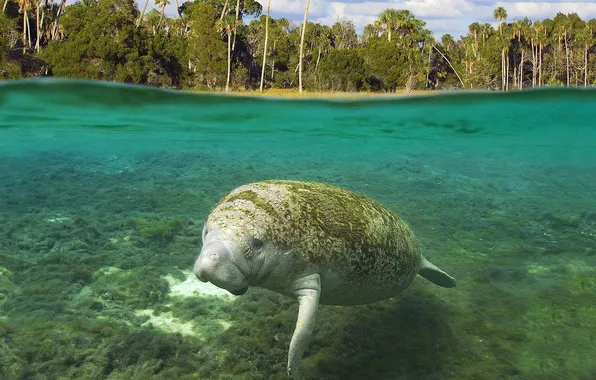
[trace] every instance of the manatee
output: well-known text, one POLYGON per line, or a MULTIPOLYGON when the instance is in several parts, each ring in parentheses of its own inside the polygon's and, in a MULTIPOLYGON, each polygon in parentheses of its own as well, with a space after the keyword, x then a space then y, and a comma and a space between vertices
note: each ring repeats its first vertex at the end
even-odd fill
POLYGON ((322 183, 284 180, 270 180, 240 186, 226 195, 217 203, 207 219, 202 234, 202 248, 194 266, 194 273, 201 282, 209 282, 236 295, 244 294, 250 286, 262 287, 297 299, 299 303, 298 317, 289 348, 287 368, 289 377, 296 377, 299 364, 314 327, 316 312, 319 304, 336 305, 353 305, 371 303, 393 297, 408 287, 418 274, 441 287, 455 287, 455 279, 422 257, 413 232, 399 216, 370 198, 345 189, 322 183))

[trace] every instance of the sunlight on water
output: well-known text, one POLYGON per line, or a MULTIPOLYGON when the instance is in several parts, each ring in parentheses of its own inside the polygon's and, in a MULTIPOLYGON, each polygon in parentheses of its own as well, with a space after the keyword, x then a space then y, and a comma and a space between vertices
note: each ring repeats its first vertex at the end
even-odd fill
POLYGON ((395 211, 411 225, 422 246, 424 255, 459 280, 456 289, 441 289, 419 278, 409 290, 392 300, 356 307, 320 307, 314 334, 300 369, 306 379, 596 379, 596 118, 596 90, 552 89, 506 93, 452 93, 421 97, 354 100, 290 100, 181 93, 148 88, 68 80, 0 81, 0 337, 0 378, 119 378, 284 379, 287 350, 297 312, 295 301, 264 290, 253 289, 241 297, 226 296, 195 281, 189 271, 198 252, 203 221, 219 197, 242 183, 274 178, 313 180, 342 186, 370 196, 395 211))

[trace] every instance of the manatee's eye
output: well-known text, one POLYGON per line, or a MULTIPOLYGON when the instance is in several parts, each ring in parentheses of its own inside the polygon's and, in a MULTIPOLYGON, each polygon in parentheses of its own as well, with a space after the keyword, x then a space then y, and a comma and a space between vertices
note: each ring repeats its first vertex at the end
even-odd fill
POLYGON ((262 249, 263 245, 264 244, 262 240, 254 238, 253 238, 251 242, 252 248, 255 251, 259 251, 262 249))

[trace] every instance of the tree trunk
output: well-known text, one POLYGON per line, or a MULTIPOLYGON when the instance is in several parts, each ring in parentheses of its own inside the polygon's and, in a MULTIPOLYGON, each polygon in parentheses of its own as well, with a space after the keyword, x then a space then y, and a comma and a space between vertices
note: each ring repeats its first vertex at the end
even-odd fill
POLYGON ((407 78, 406 81, 404 91, 405 89, 405 93, 411 93, 416 87, 416 75, 409 73, 407 78))
POLYGON ((30 25, 26 9, 24 9, 23 14, 23 36, 22 41, 23 39, 23 54, 25 54, 28 46, 30 49, 32 46, 30 25))
POLYGON ((184 20, 183 20, 181 12, 180 14, 180 10, 179 1, 178 0, 175 1, 176 5, 176 9, 179 16, 182 22, 182 24, 184 24, 184 20))
MULTIPOLYGON (((562 37, 558 36, 558 49, 553 52, 553 58, 554 56, 553 63, 554 66, 553 75, 555 79, 558 75, 557 64, 559 52, 561 51, 561 38, 562 37)), ((554 51, 554 46, 553 49, 554 51)))
MULTIPOLYGON (((41 32, 41 31, 43 28, 45 17, 45 12, 42 12, 41 15, 41 19, 39 22, 37 30, 38 31, 36 45, 36 50, 38 54, 40 50, 41 32)), ((41 0, 40 2, 40 7, 41 5, 41 0)))
POLYGON ((263 61, 261 75, 260 88, 260 92, 263 92, 266 63, 267 51, 269 28, 270 6, 271 0, 268 0, 267 11, 266 19, 265 32, 265 39, 264 46, 263 61))
POLYGON ((220 19, 218 20, 222 21, 226 13, 228 4, 229 4, 229 0, 226 0, 224 4, 224 8, 223 6, 222 11, 220 15, 220 19))
POLYGON ((235 51, 235 46, 237 34, 237 26, 239 22, 240 1, 241 0, 237 0, 236 10, 235 21, 233 31, 233 37, 232 50, 235 51))
POLYGON ((2 12, 5 12, 6 6, 7 6, 8 0, 5 0, 3 6, 2 12))
POLYGON ((146 0, 145 3, 144 7, 138 19, 137 18, 136 26, 139 27, 141 23, 144 16, 144 14, 148 5, 149 0, 146 0))
POLYGON ((473 53, 475 58, 477 58, 478 42, 477 37, 477 33, 478 32, 474 31, 474 48, 473 53))
POLYGON ((532 87, 534 88, 536 85, 537 65, 537 48, 533 40, 531 44, 532 48, 532 87))
POLYGON ((523 88, 523 77, 524 59, 524 49, 522 49, 521 56, 521 60, 519 72, 519 89, 522 90, 523 88))
POLYGON ((432 46, 442 57, 449 65, 453 70, 456 75, 460 81, 461 85, 462 83, 462 88, 465 88, 464 82, 455 69, 452 65, 448 58, 433 44, 432 46))
MULTIPOLYGON (((271 79, 273 82, 274 73, 275 63, 275 59, 274 57, 272 61, 271 79)), ((273 47, 273 51, 275 51, 275 50, 277 39, 275 39, 274 42, 273 47)))
POLYGON ((58 31, 59 21, 62 14, 63 14, 66 2, 66 0, 62 0, 60 5, 54 25, 52 31, 52 40, 56 40, 57 33, 58 31))
POLYGON ((310 0, 306 0, 306 1, 303 24, 302 26, 301 37, 299 56, 299 93, 302 93, 303 91, 302 75, 303 71, 303 54, 304 40, 306 27, 307 17, 310 0))
POLYGON ((432 69, 431 64, 432 66, 432 49, 433 48, 429 47, 428 58, 428 68, 426 72, 426 81, 425 88, 427 88, 427 89, 431 87, 429 78, 431 69, 432 69))
POLYGON ((30 22, 29 18, 27 16, 27 27, 28 45, 29 49, 32 49, 33 46, 32 43, 31 29, 30 22))
POLYGON ((505 86, 505 91, 508 91, 509 85, 508 75, 509 71, 509 54, 507 54, 506 59, 506 65, 505 78, 506 88, 505 86))
POLYGON ((165 9, 165 5, 160 6, 162 7, 160 17, 157 28, 159 30, 163 19, 164 17, 165 9))
POLYGON ((23 46, 22 53, 25 54, 26 52, 27 32, 26 33, 27 19, 27 12, 25 9, 23 12, 23 33, 22 40, 23 46))
POLYGON ((502 48, 501 61, 501 66, 502 84, 502 91, 505 91, 505 76, 506 78, 505 71, 505 50, 506 49, 502 48))
POLYGON ((36 38, 35 49, 38 54, 39 52, 40 32, 40 8, 42 3, 40 0, 37 5, 36 12, 36 38))
POLYGON ((566 86, 569 87, 570 83, 570 74, 569 61, 568 46, 566 30, 564 32, 564 36, 566 60, 566 71, 567 77, 566 86))
MULTIPOLYGON (((45 15, 46 12, 44 10, 41 14, 40 27, 42 35, 43 33, 46 41, 47 41, 47 30, 45 33, 43 32, 44 28, 45 15)), ((41 42, 41 39, 38 40, 41 42)))
POLYGON ((541 42, 538 46, 538 87, 541 87, 542 83, 542 44, 541 42))
POLYGON ((587 87, 588 83, 588 63, 589 45, 587 41, 586 40, 585 48, 584 67, 585 67, 584 86, 585 87, 587 87))
POLYGON ((231 74, 231 39, 232 31, 229 25, 228 27, 227 25, 228 48, 227 61, 227 77, 226 81, 225 92, 229 92, 229 86, 231 74))

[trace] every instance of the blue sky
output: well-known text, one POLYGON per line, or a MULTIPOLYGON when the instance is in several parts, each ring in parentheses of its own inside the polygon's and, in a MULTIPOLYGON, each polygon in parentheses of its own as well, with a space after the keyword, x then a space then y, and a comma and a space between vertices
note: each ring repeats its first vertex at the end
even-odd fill
MULTIPOLYGON (((339 18, 344 17, 353 21, 360 32, 367 23, 372 23, 383 10, 388 8, 403 9, 408 9, 418 18, 427 22, 427 27, 432 30, 436 38, 440 38, 444 33, 449 33, 458 39, 460 35, 465 35, 469 24, 476 21, 496 24, 492 16, 494 9, 499 6, 503 6, 508 12, 508 20, 513 21, 522 19, 526 16, 533 20, 552 18, 559 11, 565 13, 577 12, 583 20, 596 18, 596 0, 576 1, 550 0, 526 1, 458 0, 388 0, 366 1, 355 0, 337 1, 311 0, 309 12, 309 20, 329 25, 333 24, 339 18)), ((272 18, 285 17, 297 23, 301 23, 304 10, 305 0, 271 0, 272 18)), ((175 6, 175 0, 170 0, 171 4, 166 9, 166 13, 171 16, 176 15, 175 6)), ((260 0, 261 4, 266 8, 267 0, 260 0)), ((149 0, 149 8, 154 6, 154 0, 149 0)), ((145 0, 138 0, 141 8, 145 0)))

